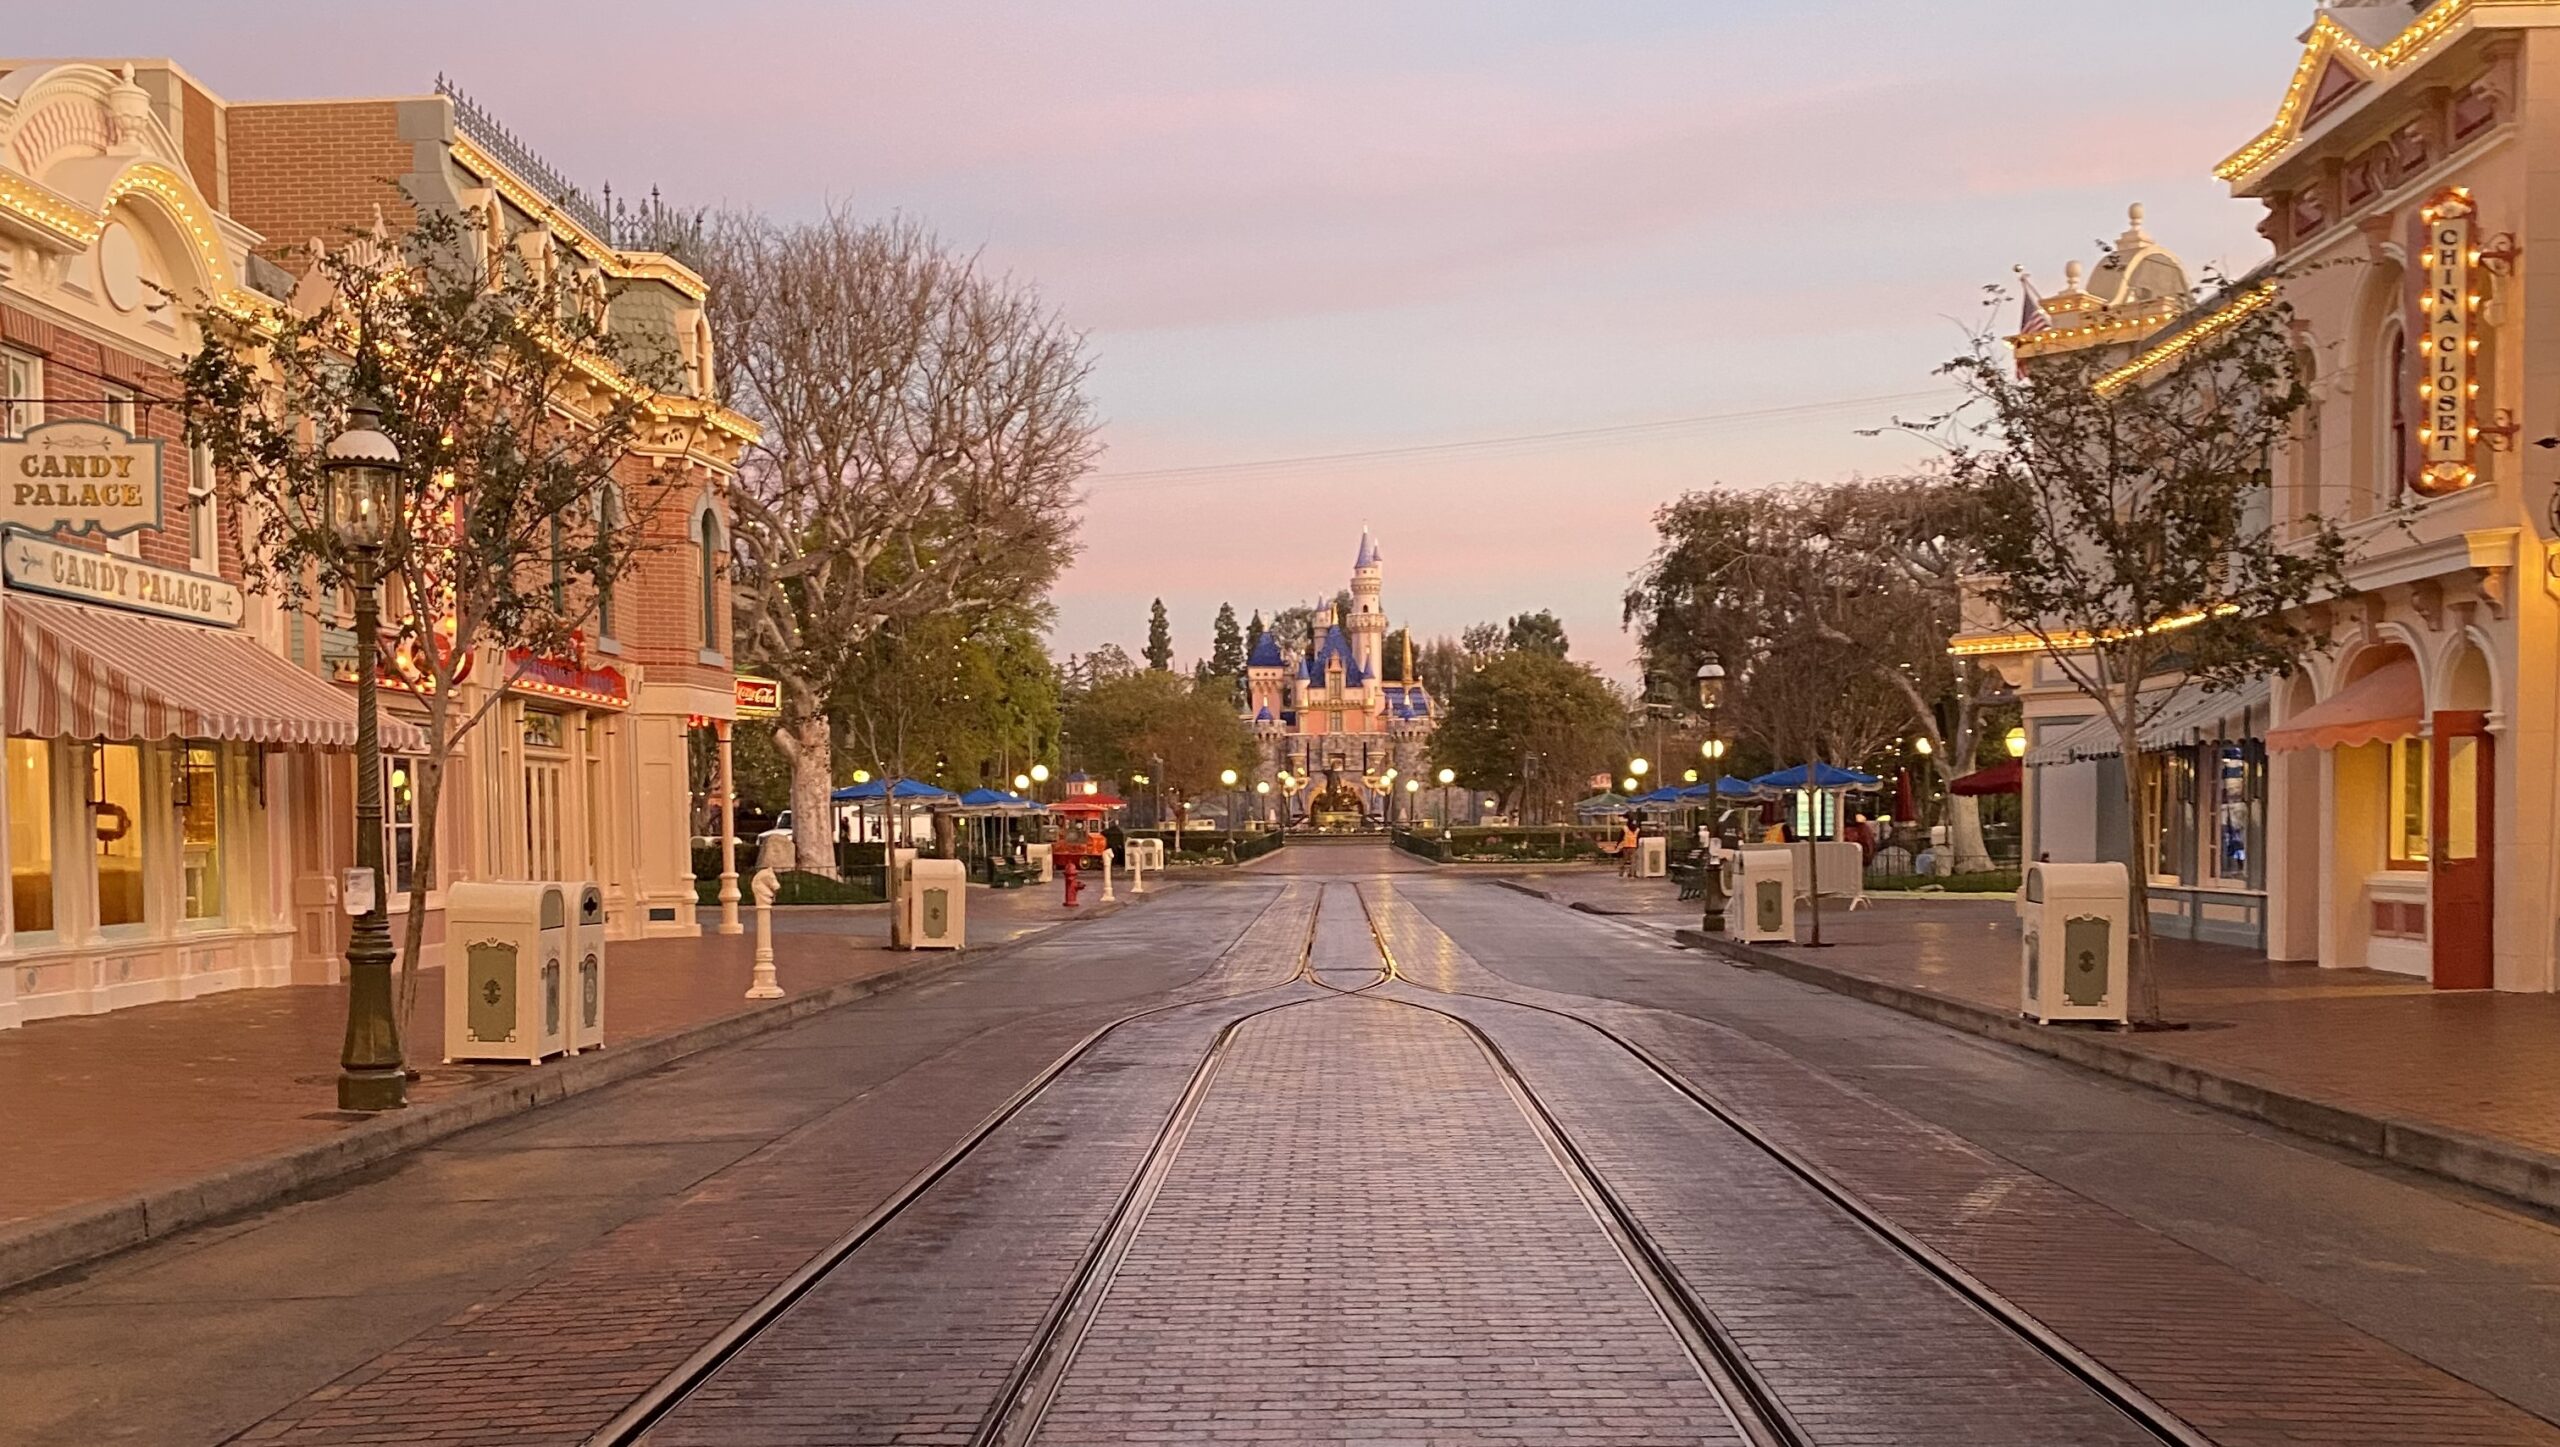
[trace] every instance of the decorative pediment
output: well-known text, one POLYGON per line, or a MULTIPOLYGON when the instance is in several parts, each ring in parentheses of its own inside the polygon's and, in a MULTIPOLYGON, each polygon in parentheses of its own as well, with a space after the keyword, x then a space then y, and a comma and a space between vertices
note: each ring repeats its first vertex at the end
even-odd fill
POLYGON ((2413 62, 2468 18, 2479 0, 2439 0, 2393 34, 2359 35, 2386 14, 2386 7, 2375 5, 2323 10, 2305 36, 2305 48, 2271 126, 2216 168, 2217 178, 2236 182, 2276 160, 2309 128, 2354 105, 2390 80, 2390 73, 2413 62))

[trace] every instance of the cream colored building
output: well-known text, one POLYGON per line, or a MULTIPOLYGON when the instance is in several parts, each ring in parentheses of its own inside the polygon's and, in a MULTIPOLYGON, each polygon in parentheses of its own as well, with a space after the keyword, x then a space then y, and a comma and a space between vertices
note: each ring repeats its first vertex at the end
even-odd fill
MULTIPOLYGON (((2560 292, 2537 298, 2531 258, 2560 252, 2560 181, 2543 158, 2560 156, 2560 4, 2550 0, 2378 0, 2319 9, 2269 127, 2216 168, 2236 196, 2261 204, 2283 300, 2293 309, 2315 401, 2296 442, 2275 464, 2268 506, 2279 520, 2317 510, 2343 522, 2355 546, 2351 598, 2315 609, 2333 647, 2301 675, 2236 695, 2177 700, 2147 743, 2143 818, 2127 821, 2101 784, 2122 778, 2074 718, 2092 711, 1985 618, 1957 647, 2006 660, 2029 709, 2028 850, 2065 859, 2140 852, 2170 927, 2262 945, 2272 958, 2408 972, 2447 988, 2553 989, 2560 791, 2560 553, 2552 542, 2560 428, 2560 292), (2184 870, 2180 861, 2223 862, 2235 837, 2246 855, 2233 870, 2184 870)), ((2087 334, 2059 307, 2050 330, 2020 339, 2022 357, 2068 346, 2119 346, 2132 367, 2163 362, 2203 315, 2164 295, 2158 317, 2123 302, 2090 309, 2087 334)), ((2255 281, 2206 306, 2251 305, 2255 281)))

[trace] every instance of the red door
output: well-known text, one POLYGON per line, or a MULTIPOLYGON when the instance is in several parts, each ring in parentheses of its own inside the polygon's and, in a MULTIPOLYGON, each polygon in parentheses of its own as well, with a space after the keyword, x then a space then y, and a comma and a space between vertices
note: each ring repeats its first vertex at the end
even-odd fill
POLYGON ((2487 989, 2494 984, 2493 935, 2494 754, 2484 712, 2452 711, 2435 713, 2432 744, 2431 913, 2433 984, 2440 989, 2487 989))

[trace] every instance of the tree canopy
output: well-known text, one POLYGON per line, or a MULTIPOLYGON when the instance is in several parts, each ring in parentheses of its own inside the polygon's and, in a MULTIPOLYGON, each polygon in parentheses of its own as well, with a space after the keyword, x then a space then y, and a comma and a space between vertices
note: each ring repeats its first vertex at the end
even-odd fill
POLYGON ((1460 679, 1442 701, 1442 717, 1430 745, 1435 766, 1453 769, 1461 786, 1498 793, 1506 810, 1518 808, 1524 817, 1549 817, 1583 793, 1589 775, 1615 773, 1626 742, 1626 717, 1620 701, 1607 683, 1588 667, 1537 648, 1503 651, 1460 679))
POLYGON ((1064 718, 1065 744, 1076 767, 1105 778, 1124 779, 1143 772, 1182 800, 1195 799, 1219 787, 1223 769, 1249 769, 1254 759, 1251 739, 1224 687, 1200 687, 1183 675, 1146 668, 1099 679, 1067 701, 1064 718))

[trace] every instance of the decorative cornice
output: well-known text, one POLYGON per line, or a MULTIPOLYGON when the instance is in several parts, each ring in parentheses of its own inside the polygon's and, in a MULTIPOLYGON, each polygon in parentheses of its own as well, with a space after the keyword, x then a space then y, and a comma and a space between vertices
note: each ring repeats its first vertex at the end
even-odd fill
POLYGON ((2381 48, 2368 45, 2324 11, 2308 32, 2306 47, 2271 126, 2215 168, 2216 178, 2235 184, 2272 164, 2300 138, 2299 126, 2332 56, 2345 54, 2374 78, 2404 67, 2455 30, 2483 0, 2440 0, 2381 48))
POLYGON ((2266 307, 2278 297, 2278 283, 2268 281, 2238 295, 2213 312, 2178 330, 2175 334, 2098 379, 2092 386, 2102 396, 2111 394, 2266 307))
POLYGON ((521 210, 540 219, 556 233, 567 237, 582 255, 617 280, 650 280, 664 283, 697 303, 707 298, 708 284, 696 273, 663 252, 621 252, 587 226, 580 217, 545 198, 497 159, 465 136, 457 135, 450 144, 455 161, 496 189, 521 210))

